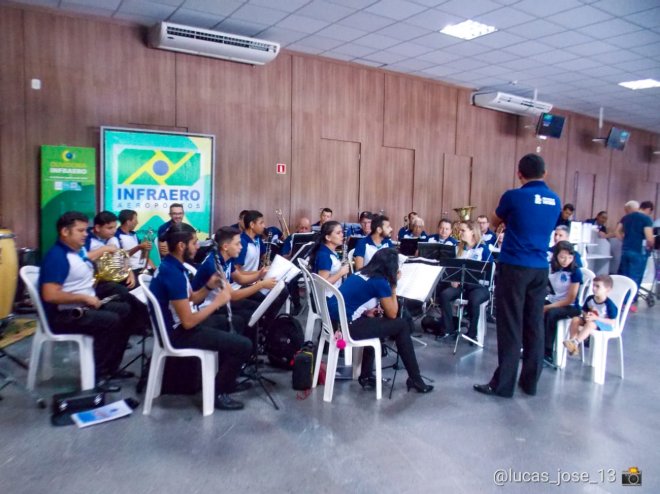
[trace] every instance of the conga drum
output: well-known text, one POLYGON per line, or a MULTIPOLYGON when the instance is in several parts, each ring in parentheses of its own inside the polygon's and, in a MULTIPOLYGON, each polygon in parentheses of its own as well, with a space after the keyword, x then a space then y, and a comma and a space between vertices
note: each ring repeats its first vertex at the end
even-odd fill
POLYGON ((11 315, 18 278, 17 254, 15 246, 15 236, 11 231, 4 229, 0 229, 0 320, 4 319, 11 315))

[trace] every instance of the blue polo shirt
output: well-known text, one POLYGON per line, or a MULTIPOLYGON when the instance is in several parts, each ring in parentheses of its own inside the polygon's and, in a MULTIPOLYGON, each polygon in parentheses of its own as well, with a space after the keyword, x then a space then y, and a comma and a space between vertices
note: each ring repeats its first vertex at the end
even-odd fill
POLYGON ((409 235, 411 234, 411 230, 406 227, 401 227, 399 231, 398 230, 397 238, 399 241, 407 235, 409 235))
POLYGON ((165 322, 167 329, 171 331, 180 324, 179 318, 170 302, 176 300, 189 299, 192 292, 192 288, 188 279, 184 265, 177 259, 171 255, 167 255, 162 261, 153 278, 150 286, 150 290, 158 300, 165 322))
POLYGON ((103 239, 95 235, 92 226, 87 231, 88 235, 85 241, 85 249, 89 252, 96 250, 101 247, 109 245, 115 247, 120 248, 120 244, 119 240, 116 235, 108 239, 103 239))
POLYGON ((280 250, 280 255, 285 256, 289 255, 291 253, 292 247, 292 242, 293 234, 288 237, 287 237, 282 246, 280 250))
POLYGON ((496 242, 496 236, 494 232, 490 229, 488 229, 486 233, 482 234, 482 240, 486 243, 491 244, 495 244, 496 242))
MULTIPOLYGON (((75 251, 58 239, 56 243, 48 250, 41 264, 39 276, 39 293, 45 283, 55 283, 62 286, 62 290, 68 293, 95 296, 94 283, 94 271, 93 264, 87 259, 86 251, 83 247, 80 251, 75 251)), ((44 301, 43 305, 49 317, 58 309, 65 310, 81 305, 79 304, 55 305, 44 301)))
POLYGON ((165 242, 166 240, 166 235, 169 230, 173 224, 173 220, 169 220, 161 225, 158 229, 157 232, 157 237, 159 242, 165 242))
MULTIPOLYGON (((343 296, 346 307, 346 312, 349 323, 361 317, 364 312, 376 307, 380 299, 392 296, 392 290, 388 282, 383 276, 376 276, 372 278, 367 277, 358 273, 349 276, 339 289, 343 296)), ((333 297, 328 300, 328 307, 331 319, 334 321, 339 321, 339 315, 337 303, 337 299, 333 297)))
POLYGON ((254 240, 243 231, 240 236, 242 247, 241 252, 234 262, 235 265, 242 266, 243 271, 256 271, 259 267, 261 248, 261 242, 259 236, 255 236, 254 240))
POLYGON ((644 234, 644 227, 653 227, 653 222, 649 216, 643 213, 637 211, 628 214, 621 219, 621 223, 623 227, 624 237, 622 244, 622 250, 627 251, 644 252, 644 243, 646 238, 644 234))
POLYGON ((450 236, 445 239, 440 239, 439 233, 434 235, 430 236, 428 240, 429 243, 438 243, 444 245, 454 245, 454 246, 458 244, 457 240, 450 236))
POLYGON ((496 211, 497 216, 505 222, 507 228, 499 258, 500 263, 532 268, 548 268, 547 249, 550 236, 554 229, 557 217, 561 210, 561 203, 559 197, 541 180, 534 180, 527 183, 520 188, 507 191, 502 196, 496 211))
POLYGON ((428 242, 429 238, 429 235, 424 231, 423 230, 419 237, 415 237, 413 233, 412 232, 408 233, 407 233, 402 237, 399 238, 400 241, 402 238, 407 239, 412 239, 417 238, 421 242, 428 242))
POLYGON ((462 250, 464 251, 459 255, 457 255, 458 258, 472 260, 480 261, 484 262, 491 261, 491 252, 489 248, 487 243, 482 242, 471 248, 462 250))
POLYGON ((384 239, 381 244, 377 246, 370 235, 359 240, 356 245, 354 253, 354 257, 364 257, 364 262, 363 266, 366 266, 377 251, 384 248, 392 248, 393 245, 390 239, 384 239))

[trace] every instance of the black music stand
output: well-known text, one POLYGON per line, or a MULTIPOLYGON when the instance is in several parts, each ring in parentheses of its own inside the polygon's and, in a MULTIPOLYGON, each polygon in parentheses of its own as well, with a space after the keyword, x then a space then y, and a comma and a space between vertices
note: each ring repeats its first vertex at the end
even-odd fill
POLYGON ((311 247, 316 236, 316 233, 293 233, 291 239, 291 253, 293 253, 291 259, 292 263, 296 258, 300 257, 305 258, 309 251, 311 247))
MULTIPOLYGON (((269 293, 252 315, 248 324, 249 327, 256 327, 256 340, 259 341, 259 321, 271 305, 278 297, 285 287, 285 282, 281 279, 269 293)), ((279 410, 279 407, 263 382, 266 382, 274 386, 276 382, 262 375, 260 371, 259 358, 256 358, 254 364, 254 370, 251 372, 246 374, 247 379, 254 381, 262 388, 276 410, 279 410)))
POLYGON ((417 252, 418 248, 419 240, 418 238, 404 238, 400 240, 399 247, 399 253, 406 256, 415 256, 417 252))
POLYGON ((357 244, 360 239, 364 238, 364 236, 358 235, 351 235, 348 240, 347 247, 347 251, 349 252, 352 250, 354 250, 357 244))
POLYGON ((442 244, 434 242, 418 242, 418 249, 419 251, 418 256, 422 258, 440 261, 440 260, 444 259, 456 258, 456 246, 454 245, 442 244))
POLYGON ((465 285, 476 285, 488 288, 491 282, 492 276, 493 263, 464 259, 445 259, 438 262, 444 267, 442 281, 447 282, 458 282, 460 285, 458 320, 456 340, 453 353, 456 355, 458 344, 461 338, 465 339, 483 349, 483 344, 482 344, 461 332, 461 327, 463 311, 463 289, 465 285))

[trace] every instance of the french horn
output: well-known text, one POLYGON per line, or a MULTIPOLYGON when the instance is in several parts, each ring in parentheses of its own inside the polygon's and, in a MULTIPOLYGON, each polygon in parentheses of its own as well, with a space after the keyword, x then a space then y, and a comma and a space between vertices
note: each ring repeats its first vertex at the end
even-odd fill
POLYGON ((130 273, 129 257, 126 251, 122 250, 118 250, 114 252, 106 252, 99 257, 95 264, 96 268, 96 272, 95 277, 97 282, 101 282, 106 281, 120 283, 127 279, 130 273))

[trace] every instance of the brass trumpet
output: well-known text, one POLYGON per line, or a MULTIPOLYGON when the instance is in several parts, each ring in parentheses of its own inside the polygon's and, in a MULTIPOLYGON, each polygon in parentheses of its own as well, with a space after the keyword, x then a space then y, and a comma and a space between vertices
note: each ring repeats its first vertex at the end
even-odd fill
POLYGON ((281 209, 276 209, 275 212, 276 215, 281 229, 283 233, 283 237, 282 240, 286 239, 289 235, 290 237, 290 232, 282 211, 281 209))

